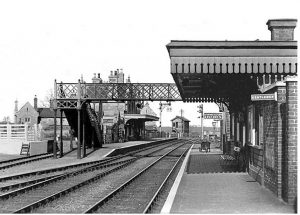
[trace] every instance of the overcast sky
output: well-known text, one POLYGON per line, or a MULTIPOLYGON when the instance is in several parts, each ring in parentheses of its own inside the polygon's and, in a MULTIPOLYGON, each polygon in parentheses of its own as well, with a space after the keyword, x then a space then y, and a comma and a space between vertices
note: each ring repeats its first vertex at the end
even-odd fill
MULTIPOLYGON (((53 87, 54 79, 65 82, 76 82, 81 74, 88 83, 95 73, 101 73, 102 78, 106 80, 111 70, 122 68, 126 76, 130 75, 132 82, 146 83, 165 82, 174 82, 170 72, 170 61, 166 46, 171 40, 270 40, 270 33, 267 28, 266 23, 268 19, 285 18, 298 18, 299 14, 298 0, 270 1, 266 0, 236 1, 230 0, 188 1, 163 0, 135 1, 122 0, 92 1, 53 1, 26 1, 0 0, 0 70, 1 74, 0 95, 0 121, 5 116, 10 116, 13 120, 14 100, 19 100, 19 108, 27 101, 33 103, 34 94, 40 100, 44 100, 46 96, 53 87)), ((184 109, 184 116, 191 120, 191 124, 199 124, 195 107, 199 104, 190 104, 182 105, 178 103, 173 105, 173 111, 169 113, 163 111, 163 125, 170 125, 170 119, 180 114, 180 108, 184 109)), ((205 104, 205 111, 218 112, 217 106, 210 104, 205 104)), ((158 104, 156 103, 150 105, 158 114, 158 104)), ((296 27, 296 39, 300 27, 296 27)), ((206 121, 207 125, 211 125, 211 121, 206 121)))

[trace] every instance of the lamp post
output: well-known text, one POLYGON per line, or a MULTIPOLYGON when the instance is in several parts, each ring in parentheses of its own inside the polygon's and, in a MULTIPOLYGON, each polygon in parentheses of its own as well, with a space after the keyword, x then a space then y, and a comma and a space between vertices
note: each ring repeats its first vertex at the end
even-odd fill
POLYGON ((181 128, 182 134, 182 138, 184 135, 184 127, 183 123, 184 125, 183 114, 183 109, 180 109, 181 117, 181 126, 182 124, 181 128))
POLYGON ((214 121, 212 123, 213 128, 213 132, 214 138, 215 140, 215 133, 216 123, 218 122, 214 121))

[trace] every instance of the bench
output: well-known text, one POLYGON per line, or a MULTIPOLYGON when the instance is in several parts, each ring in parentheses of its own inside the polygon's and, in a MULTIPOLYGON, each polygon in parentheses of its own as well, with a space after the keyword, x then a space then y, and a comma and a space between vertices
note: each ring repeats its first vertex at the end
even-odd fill
POLYGON ((220 164, 221 166, 226 168, 231 167, 235 169, 235 171, 238 167, 239 163, 240 152, 240 148, 238 147, 234 147, 234 154, 226 154, 220 155, 220 164))
POLYGON ((225 155, 220 155, 221 161, 221 165, 231 165, 236 164, 234 163, 238 160, 233 156, 228 154, 223 154, 225 155))

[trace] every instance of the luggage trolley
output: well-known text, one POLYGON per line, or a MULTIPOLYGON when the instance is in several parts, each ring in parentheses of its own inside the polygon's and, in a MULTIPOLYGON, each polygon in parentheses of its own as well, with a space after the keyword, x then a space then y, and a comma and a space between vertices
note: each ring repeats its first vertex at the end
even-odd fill
POLYGON ((210 142, 208 141, 204 141, 200 143, 202 144, 201 145, 199 149, 200 152, 203 151, 207 152, 205 153, 210 152, 210 142))

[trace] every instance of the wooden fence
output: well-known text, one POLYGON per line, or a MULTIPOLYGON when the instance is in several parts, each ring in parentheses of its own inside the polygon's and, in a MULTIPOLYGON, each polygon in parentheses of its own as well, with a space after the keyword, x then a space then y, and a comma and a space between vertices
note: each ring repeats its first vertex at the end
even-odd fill
POLYGON ((5 125, 0 125, 0 141, 3 140, 7 140, 5 141, 12 140, 17 140, 32 141, 36 141, 40 139, 40 126, 36 125, 30 126, 27 124, 7 124, 5 125))
POLYGON ((2 124, 4 125, 0 125, 0 153, 12 154, 16 154, 20 153, 21 147, 23 142, 30 141, 39 141, 41 138, 41 127, 38 125, 29 126, 28 124, 2 124))

